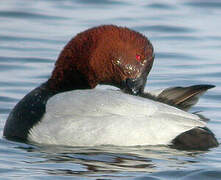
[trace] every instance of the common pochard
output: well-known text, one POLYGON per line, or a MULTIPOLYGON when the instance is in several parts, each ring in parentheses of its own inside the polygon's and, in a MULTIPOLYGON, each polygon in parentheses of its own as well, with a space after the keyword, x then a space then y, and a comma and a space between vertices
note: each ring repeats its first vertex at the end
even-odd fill
POLYGON ((206 126, 206 122, 198 115, 189 113, 185 111, 195 104, 199 95, 203 93, 208 89, 214 87, 211 85, 201 85, 186 87, 176 87, 154 92, 147 92, 144 90, 148 74, 150 72, 154 58, 153 48, 149 40, 143 35, 127 28, 110 25, 104 25, 87 30, 78 34, 66 45, 56 61, 55 67, 49 80, 27 94, 14 108, 9 115, 4 128, 4 136, 9 139, 35 142, 39 143, 74 146, 117 145, 122 146, 147 145, 170 145, 178 148, 197 149, 206 149, 217 146, 218 143, 214 135, 206 126), (111 85, 119 89, 99 88, 94 88, 98 85, 111 85))

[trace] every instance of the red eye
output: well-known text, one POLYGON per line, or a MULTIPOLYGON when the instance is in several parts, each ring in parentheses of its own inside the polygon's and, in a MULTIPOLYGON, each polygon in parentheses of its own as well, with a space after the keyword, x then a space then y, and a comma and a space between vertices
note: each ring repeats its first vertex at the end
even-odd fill
POLYGON ((141 60, 141 56, 137 54, 136 57, 136 59, 139 63, 141 60))

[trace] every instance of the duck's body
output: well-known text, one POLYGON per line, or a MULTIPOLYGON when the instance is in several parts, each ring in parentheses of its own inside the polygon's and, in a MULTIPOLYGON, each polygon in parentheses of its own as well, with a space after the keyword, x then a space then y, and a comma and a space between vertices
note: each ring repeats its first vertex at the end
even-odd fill
POLYGON ((29 134, 28 139, 36 142, 50 144, 60 144, 74 146, 88 146, 109 144, 123 146, 171 144, 172 140, 177 136, 182 133, 196 127, 205 127, 206 123, 200 120, 198 116, 186 112, 159 102, 144 98, 127 94, 117 90, 108 90, 94 89, 92 90, 79 90, 62 93, 50 98, 46 105, 46 113, 42 118, 41 122, 32 128, 29 134))
POLYGON ((199 117, 181 110, 182 109, 187 109, 196 102, 195 96, 214 86, 192 86, 188 88, 170 88, 153 95, 144 92, 147 76, 152 66, 154 58, 153 47, 147 38, 139 33, 128 29, 111 25, 107 25, 93 28, 79 34, 69 42, 61 53, 56 63, 55 67, 49 80, 25 96, 14 108, 11 112, 6 122, 4 129, 4 137, 11 139, 15 139, 25 141, 33 141, 39 143, 76 146, 85 146, 102 145, 107 144, 124 146, 139 145, 152 145, 163 144, 168 145, 172 144, 183 148, 202 149, 207 149, 218 145, 217 141, 213 133, 205 127, 205 122, 201 121, 199 117), (93 89, 99 84, 112 85, 122 90, 105 90, 93 89), (168 105, 175 105, 178 109, 168 105))

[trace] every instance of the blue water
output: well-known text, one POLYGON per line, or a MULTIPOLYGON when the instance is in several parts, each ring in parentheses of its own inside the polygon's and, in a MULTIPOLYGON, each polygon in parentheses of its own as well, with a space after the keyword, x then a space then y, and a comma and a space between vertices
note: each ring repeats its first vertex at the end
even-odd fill
MULTIPOLYGON (((5 121, 12 108, 24 95, 47 79, 52 71, 55 60, 66 43, 77 33, 94 26, 104 24, 116 24, 134 29, 146 35, 153 43, 156 55, 154 66, 148 78, 147 88, 152 89, 163 88, 171 86, 177 86, 199 84, 215 84, 216 88, 209 90, 191 111, 203 111, 200 113, 210 119, 208 126, 216 135, 219 142, 221 141, 221 44, 221 1, 207 0, 195 0, 171 1, 167 0, 149 1, 141 0, 137 1, 129 0, 66 0, 61 1, 51 0, 6 0, 0 2, 0 133, 2 134, 5 121)), ((136 179, 197 179, 221 179, 221 146, 205 152, 197 151, 181 151, 162 146, 148 147, 112 147, 108 146, 98 147, 71 147, 30 145, 6 140, 1 135, 0 144, 0 179, 136 179)))

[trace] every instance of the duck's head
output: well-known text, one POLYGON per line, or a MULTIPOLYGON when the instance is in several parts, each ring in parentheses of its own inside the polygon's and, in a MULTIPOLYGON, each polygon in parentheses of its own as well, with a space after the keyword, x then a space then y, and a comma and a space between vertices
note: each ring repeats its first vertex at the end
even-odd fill
POLYGON ((76 89, 93 88, 98 84, 106 84, 115 86, 129 93, 136 94, 143 91, 148 73, 151 69, 154 58, 153 47, 147 38, 141 34, 130 29, 111 25, 104 25, 87 30, 76 35, 65 47, 61 53, 56 63, 55 68, 49 81, 50 88, 61 91, 76 89))

